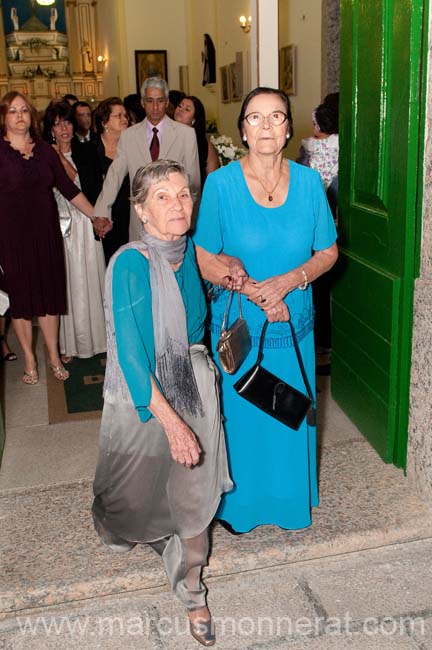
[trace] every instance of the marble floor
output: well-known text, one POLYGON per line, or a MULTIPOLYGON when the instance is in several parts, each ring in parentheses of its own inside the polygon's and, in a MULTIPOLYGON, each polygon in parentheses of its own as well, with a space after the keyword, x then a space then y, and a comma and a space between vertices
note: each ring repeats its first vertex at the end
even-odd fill
MULTIPOLYGON (((98 420, 48 425, 45 363, 40 363, 40 383, 34 387, 22 384, 22 360, 3 365, 5 398, 6 443, 0 475, 0 561, 5 571, 0 598, 0 618, 24 609, 69 603, 143 590, 156 593, 168 591, 161 563, 147 546, 127 554, 114 554, 102 547, 94 531, 90 517, 91 485, 97 454, 98 420)), ((273 526, 263 526, 245 535, 234 538, 216 523, 212 537, 212 552, 206 576, 211 579, 252 570, 262 569, 431 537, 432 513, 416 494, 401 471, 390 465, 385 465, 331 398, 329 377, 319 377, 320 505, 314 512, 314 525, 301 531, 285 531, 273 526)), ((38 340, 38 358, 43 361, 43 350, 38 340)), ((11 335, 10 346, 18 352, 18 346, 11 335)))
MULTIPOLYGON (((99 419, 55 424, 49 425, 48 418, 46 371, 43 347, 41 337, 37 337, 36 351, 39 362, 40 382, 34 386, 24 385, 22 381, 23 364, 15 337, 11 334, 8 338, 10 346, 18 355, 18 361, 1 364, 0 369, 4 393, 6 441, 2 465, 0 471, 0 490, 24 487, 53 485, 59 483, 91 478, 96 464, 99 419)), ((330 397, 330 377, 318 377, 319 399, 318 419, 319 445, 323 447, 337 443, 363 440, 362 435, 330 397)))

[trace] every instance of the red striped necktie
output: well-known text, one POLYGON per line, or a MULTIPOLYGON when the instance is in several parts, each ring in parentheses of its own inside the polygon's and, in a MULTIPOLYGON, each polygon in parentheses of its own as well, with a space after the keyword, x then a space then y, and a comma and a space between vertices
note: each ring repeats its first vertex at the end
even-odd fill
POLYGON ((152 160, 153 161, 157 160, 159 155, 160 147, 158 136, 157 137, 158 129, 154 126, 152 130, 153 132, 153 137, 150 144, 150 152, 152 160))

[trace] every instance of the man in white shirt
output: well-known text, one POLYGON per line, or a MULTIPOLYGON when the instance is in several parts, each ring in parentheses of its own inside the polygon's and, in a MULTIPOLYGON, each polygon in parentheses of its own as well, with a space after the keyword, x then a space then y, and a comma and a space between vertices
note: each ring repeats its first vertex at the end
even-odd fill
MULTIPOLYGON (((200 175, 197 143, 194 129, 179 122, 174 121, 166 115, 169 92, 166 80, 153 77, 145 80, 141 90, 142 104, 146 112, 146 119, 122 132, 117 148, 116 156, 107 173, 102 190, 94 208, 94 224, 97 231, 102 235, 110 229, 111 224, 103 219, 111 217, 111 209, 124 178, 128 172, 131 181, 138 169, 156 159, 169 159, 183 164, 190 177, 191 191, 199 196, 200 184, 200 175)), ((142 225, 137 216, 133 207, 131 206, 129 237, 130 242, 139 239, 142 225)))

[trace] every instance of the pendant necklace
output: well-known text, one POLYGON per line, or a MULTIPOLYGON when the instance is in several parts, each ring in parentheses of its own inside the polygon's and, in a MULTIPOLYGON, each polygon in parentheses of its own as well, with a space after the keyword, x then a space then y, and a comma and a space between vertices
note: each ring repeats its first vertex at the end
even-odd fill
POLYGON ((255 177, 258 181, 268 196, 268 201, 271 202, 273 201, 273 194, 279 184, 282 174, 282 166, 280 167, 280 171, 277 182, 271 190, 267 190, 267 189, 251 166, 249 160, 248 162, 249 166, 253 173, 255 177))

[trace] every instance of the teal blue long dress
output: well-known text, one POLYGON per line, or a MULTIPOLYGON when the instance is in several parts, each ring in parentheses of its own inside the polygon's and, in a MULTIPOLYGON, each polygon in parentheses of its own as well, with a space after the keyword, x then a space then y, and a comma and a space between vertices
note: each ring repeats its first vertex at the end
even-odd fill
MULTIPOLYGON (((231 477, 235 485, 234 489, 223 497, 216 517, 230 523, 236 531, 245 532, 261 524, 273 524, 288 529, 299 529, 311 525, 311 507, 319 505, 316 470, 316 429, 304 421, 298 431, 292 430, 269 416, 236 394, 233 385, 256 360, 259 337, 265 316, 262 310, 242 296, 243 313, 252 335, 253 347, 240 369, 233 376, 222 372, 222 401, 231 477)), ((204 190, 194 238, 195 244, 214 254, 222 252, 240 258, 250 276, 257 280, 284 273, 306 262, 314 251, 329 248, 336 240, 335 226, 318 172, 289 161, 290 179, 288 195, 283 205, 273 208, 262 207, 255 202, 247 186, 240 163, 236 161, 208 176, 204 190)), ((287 323, 275 323, 268 327, 264 351, 264 367, 301 391, 306 392, 301 376, 287 323)), ((315 393, 315 372, 312 293, 310 285, 306 291, 294 290, 286 298, 310 383, 315 393)), ((228 294, 224 290, 211 305, 211 334, 214 357, 217 362, 216 348, 228 294)), ((230 323, 237 317, 237 303, 233 300, 230 323)))

